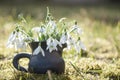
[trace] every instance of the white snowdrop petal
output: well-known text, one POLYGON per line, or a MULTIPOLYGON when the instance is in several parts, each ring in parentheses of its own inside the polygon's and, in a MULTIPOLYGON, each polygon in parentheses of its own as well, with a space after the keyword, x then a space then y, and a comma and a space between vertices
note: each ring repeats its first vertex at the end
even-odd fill
POLYGON ((41 52, 44 57, 45 55, 45 54, 43 50, 41 52))
POLYGON ((51 42, 47 47, 48 50, 49 48, 49 52, 52 52, 53 50, 57 50, 57 45, 53 42, 51 42))
POLYGON ((41 52, 44 57, 45 55, 44 50, 40 47, 40 52, 41 52))
POLYGON ((52 42, 52 38, 50 37, 51 38, 47 39, 47 45, 48 45, 52 42))
POLYGON ((40 46, 39 46, 34 50, 33 55, 37 55, 40 51, 40 46))
POLYGON ((6 48, 13 48, 15 46, 10 42, 8 42, 6 46, 8 47, 6 48))
POLYGON ((53 50, 58 50, 57 47, 54 47, 53 50))
POLYGON ((36 32, 40 32, 41 28, 39 27, 35 27, 31 29, 33 30, 32 31, 36 32))
POLYGON ((52 52, 53 50, 57 50, 57 45, 63 46, 58 42, 60 41, 57 41, 57 40, 50 37, 47 41, 47 46, 46 50, 50 49, 49 50, 49 52, 52 52))
POLYGON ((52 49, 49 49, 50 54, 52 51, 52 49))
POLYGON ((71 48, 70 44, 69 46, 68 44, 67 49, 70 50, 71 48))
POLYGON ((67 41, 68 44, 71 45, 75 45, 75 40, 74 42, 73 38, 69 37, 67 41))
POLYGON ((17 48, 24 49, 25 49, 27 45, 24 41, 20 41, 22 42, 17 43, 17 48))
POLYGON ((44 33, 45 32, 45 28, 41 27, 40 30, 41 33, 44 33))
POLYGON ((80 45, 83 50, 86 50, 86 48, 82 42, 80 40, 80 45))
POLYGON ((78 25, 74 25, 70 32, 73 32, 80 35, 84 32, 82 30, 78 25))
POLYGON ((62 44, 65 44, 67 40, 67 36, 64 34, 63 33, 60 39, 60 43, 62 44))
POLYGON ((14 43, 16 36, 16 34, 11 33, 10 37, 8 39, 7 46, 11 44, 12 43, 14 43))
POLYGON ((8 41, 11 41, 14 37, 14 36, 13 32, 12 32, 8 39, 8 41))
POLYGON ((79 53, 80 53, 81 48, 80 45, 76 44, 75 48, 78 54, 79 53))
POLYGON ((48 45, 46 49, 47 51, 49 49, 50 45, 48 45))
POLYGON ((56 27, 56 23, 53 21, 49 21, 48 24, 48 26, 51 26, 55 28, 56 27))
POLYGON ((54 40, 53 41, 51 44, 53 44, 53 47, 57 46, 58 43, 54 40))
POLYGON ((72 26, 72 29, 69 31, 72 32, 76 31, 77 27, 77 25, 72 26))
POLYGON ((54 43, 56 43, 55 46, 60 45, 58 46, 62 47, 62 45, 58 40, 54 39, 54 43))

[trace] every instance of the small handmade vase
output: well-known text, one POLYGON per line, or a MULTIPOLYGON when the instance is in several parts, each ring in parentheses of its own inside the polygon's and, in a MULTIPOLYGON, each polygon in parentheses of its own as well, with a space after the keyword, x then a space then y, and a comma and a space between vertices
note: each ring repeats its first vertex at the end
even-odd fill
MULTIPOLYGON (((33 55, 31 55, 26 53, 20 53, 15 56, 13 60, 13 66, 18 70, 26 72, 41 74, 44 74, 48 71, 46 70, 50 70, 55 73, 59 74, 64 73, 65 69, 65 63, 62 57, 62 52, 63 50, 66 46, 66 44, 63 44, 62 47, 58 46, 57 47, 58 50, 55 50, 50 53, 48 49, 47 51, 46 48, 47 46, 46 41, 42 42, 41 43, 41 48, 44 50, 45 56, 44 56, 40 53, 36 55, 31 54, 33 55), (28 58, 29 60, 28 69, 26 69, 23 67, 19 65, 19 60, 22 58, 28 58)), ((34 51, 38 46, 40 42, 33 42, 29 44, 32 50, 32 54, 34 51)))

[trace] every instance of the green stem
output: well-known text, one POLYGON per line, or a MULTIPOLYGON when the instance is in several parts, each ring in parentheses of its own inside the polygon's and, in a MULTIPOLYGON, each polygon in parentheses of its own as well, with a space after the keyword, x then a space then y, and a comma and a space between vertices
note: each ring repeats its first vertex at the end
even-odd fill
POLYGON ((77 72, 79 74, 82 76, 83 80, 85 80, 84 76, 80 73, 83 72, 79 70, 78 67, 76 67, 71 61, 70 63, 72 66, 77 72))
POLYGON ((102 73, 102 70, 98 69, 93 69, 95 70, 88 70, 87 73, 94 73, 98 74, 102 73))

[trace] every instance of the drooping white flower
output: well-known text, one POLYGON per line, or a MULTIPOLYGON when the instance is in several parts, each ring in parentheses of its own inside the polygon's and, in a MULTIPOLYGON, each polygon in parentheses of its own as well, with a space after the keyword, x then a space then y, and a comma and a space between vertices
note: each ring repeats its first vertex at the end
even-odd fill
POLYGON ((32 31, 39 33, 41 30, 41 28, 39 27, 35 27, 31 29, 33 30, 32 31))
POLYGON ((45 28, 43 27, 41 27, 40 30, 41 33, 45 33, 45 28))
POLYGON ((80 45, 77 43, 75 47, 76 52, 79 53, 80 53, 81 49, 80 45))
POLYGON ((34 39, 31 37, 27 37, 23 40, 26 42, 30 42, 34 39))
POLYGON ((57 39, 53 39, 53 43, 57 46, 58 44, 61 48, 62 46, 62 45, 57 39))
POLYGON ((26 49, 27 43, 23 41, 20 41, 17 39, 15 39, 19 41, 15 41, 17 42, 15 44, 17 45, 15 46, 17 51, 17 49, 27 50, 26 49))
POLYGON ((36 54, 42 53, 43 56, 45 56, 44 50, 40 47, 42 46, 39 46, 34 50, 33 55, 38 55, 36 54))
POLYGON ((12 32, 9 37, 8 39, 7 46, 8 48, 12 48, 13 46, 13 44, 15 40, 16 36, 15 32, 12 32))
POLYGON ((16 50, 19 49, 25 49, 27 44, 26 44, 24 40, 25 40, 26 36, 24 35, 20 32, 14 31, 10 36, 8 40, 7 45, 8 48, 13 48, 14 46, 16 50))
POLYGON ((83 32, 81 28, 76 24, 72 27, 72 28, 70 32, 73 32, 77 34, 77 35, 81 35, 83 32))
POLYGON ((63 33, 60 39, 60 42, 61 44, 65 44, 67 40, 67 34, 64 33, 64 35, 63 33))
POLYGON ((80 41, 79 43, 81 48, 81 49, 86 50, 86 48, 84 44, 80 41))
POLYGON ((69 36, 67 40, 67 48, 70 49, 72 48, 70 47, 75 45, 75 42, 71 36, 69 36))
POLYGON ((49 45, 52 41, 52 37, 51 37, 47 39, 47 45, 49 45))
POLYGON ((57 26, 55 22, 55 21, 50 20, 47 25, 48 26, 50 30, 49 29, 50 33, 53 33, 55 30, 57 26))
POLYGON ((55 21, 50 20, 47 25, 48 26, 52 26, 54 30, 56 28, 56 24, 55 21))
POLYGON ((24 33, 18 32, 17 33, 16 42, 17 46, 18 47, 16 48, 25 49, 27 45, 25 41, 26 38, 28 38, 24 35, 22 34, 24 33))
POLYGON ((57 47, 52 41, 47 47, 46 49, 48 50, 49 48, 49 52, 52 52, 53 50, 57 50, 57 47))
POLYGON ((14 40, 16 36, 15 32, 12 32, 8 39, 8 41, 13 41, 14 40))
POLYGON ((47 24, 45 30, 46 28, 46 34, 50 35, 56 32, 56 25, 55 21, 50 20, 47 24))
POLYGON ((47 48, 46 48, 48 51, 48 48, 51 53, 53 50, 57 50, 57 46, 58 44, 61 48, 62 47, 61 43, 57 40, 52 38, 51 36, 47 41, 47 48))
POLYGON ((39 41, 39 38, 42 32, 43 32, 43 28, 41 27, 35 27, 31 29, 33 30, 31 31, 37 32, 35 33, 34 34, 34 41, 39 41), (41 33, 40 34, 40 32, 41 32, 41 33))
POLYGON ((79 40, 79 42, 78 40, 75 46, 75 50, 76 48, 77 53, 80 53, 81 49, 86 50, 86 48, 83 43, 79 40))
POLYGON ((78 28, 77 30, 77 34, 82 34, 83 32, 81 28, 78 28))

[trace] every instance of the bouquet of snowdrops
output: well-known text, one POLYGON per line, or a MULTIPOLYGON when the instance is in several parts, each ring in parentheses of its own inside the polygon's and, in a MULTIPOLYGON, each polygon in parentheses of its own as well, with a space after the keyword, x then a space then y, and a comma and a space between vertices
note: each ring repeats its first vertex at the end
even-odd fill
MULTIPOLYGON (((81 49, 86 50, 86 49, 82 42, 81 41, 80 37, 82 33, 82 31, 80 27, 78 26, 76 21, 74 21, 73 26, 69 25, 69 22, 65 22, 65 19, 67 18, 62 18, 58 21, 55 21, 50 13, 48 7, 47 9, 47 14, 46 19, 43 23, 42 21, 41 24, 39 27, 34 27, 28 32, 27 32, 23 29, 22 28, 22 27, 18 25, 11 34, 9 38, 7 43, 7 47, 15 47, 17 49, 21 48, 25 49, 27 45, 28 44, 32 42, 39 42, 46 41, 47 45, 46 51, 47 50, 49 50, 51 53, 53 50, 57 50, 57 46, 58 44, 61 48, 62 46, 62 44, 67 44, 67 49, 71 49, 72 46, 76 51, 77 53, 81 53, 80 52, 81 49)), ((39 43, 38 49, 37 47, 36 49, 37 53, 41 51, 43 54, 44 52, 41 47, 39 43)))

